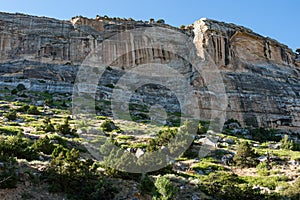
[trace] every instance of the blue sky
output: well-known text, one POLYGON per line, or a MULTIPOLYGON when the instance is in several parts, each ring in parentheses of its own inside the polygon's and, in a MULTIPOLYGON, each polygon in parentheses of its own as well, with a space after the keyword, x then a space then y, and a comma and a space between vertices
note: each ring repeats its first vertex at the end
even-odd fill
POLYGON ((42 16, 52 17, 60 19, 69 19, 74 16, 79 15, 94 18, 97 14, 102 15, 107 15, 111 17, 123 17, 127 18, 131 17, 137 20, 147 20, 150 18, 158 19, 162 18, 169 24, 177 26, 190 24, 203 17, 209 18, 221 21, 233 23, 247 27, 260 34, 266 36, 273 38, 287 45, 294 50, 300 47, 300 16, 299 12, 300 8, 300 1, 298 0, 223 0, 216 1, 204 0, 185 0, 181 1, 171 0, 150 0, 146 1, 142 0, 82 0, 78 1, 60 0, 0 0, 0 11, 7 12, 18 12, 35 15, 42 16))

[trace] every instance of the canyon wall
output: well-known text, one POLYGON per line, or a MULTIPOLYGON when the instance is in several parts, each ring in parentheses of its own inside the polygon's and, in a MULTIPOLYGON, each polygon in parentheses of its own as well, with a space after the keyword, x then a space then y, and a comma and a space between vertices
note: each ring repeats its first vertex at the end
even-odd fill
MULTIPOLYGON (((160 39, 162 44, 167 43, 178 50, 183 56, 182 58, 163 47, 152 43, 151 39, 141 37, 134 42, 129 41, 122 44, 109 43, 108 47, 109 51, 105 55, 106 59, 123 51, 127 51, 112 62, 102 79, 99 88, 99 97, 108 101, 111 97, 112 89, 125 70, 147 63, 154 63, 167 64, 178 71, 190 80, 192 87, 202 95, 200 99, 208 98, 209 91, 205 91, 205 80, 194 70, 190 62, 184 58, 189 56, 193 50, 203 61, 207 60, 213 63, 219 71, 227 95, 226 108, 226 119, 233 118, 239 120, 243 125, 268 127, 286 129, 297 131, 300 127, 300 58, 288 47, 270 38, 264 37, 246 28, 239 26, 207 19, 200 19, 194 23, 193 30, 189 29, 181 30, 166 24, 120 19, 114 19, 99 17, 92 19, 81 17, 74 17, 69 21, 19 14, 0 13, 0 85, 15 86, 19 83, 23 83, 28 89, 40 91, 47 90, 53 92, 71 92, 79 67, 90 53, 102 47, 103 41, 127 30, 134 30, 138 28, 148 28, 155 27, 170 30, 169 37, 164 40, 158 35, 152 37, 160 39), (180 37, 172 36, 177 32, 184 35, 193 42, 195 49, 188 49, 184 47, 185 41, 180 37)), ((148 95, 150 100, 159 102, 160 100, 150 95, 152 88, 140 88, 134 99, 136 103, 146 103, 139 101, 143 95, 148 95)), ((166 95, 170 100, 163 103, 170 105, 165 107, 169 112, 178 112, 180 106, 172 94, 166 95)), ((204 111, 210 107, 200 101, 199 106, 204 111)), ((164 93, 168 93, 167 89, 163 89, 164 93)))

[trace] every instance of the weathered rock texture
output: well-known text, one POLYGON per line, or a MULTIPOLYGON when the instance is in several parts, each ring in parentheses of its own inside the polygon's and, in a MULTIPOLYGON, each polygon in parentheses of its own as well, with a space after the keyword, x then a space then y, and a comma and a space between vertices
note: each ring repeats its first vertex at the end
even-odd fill
POLYGON ((226 92, 228 96, 228 101, 227 118, 235 118, 240 120, 247 124, 255 124, 262 126, 287 128, 300 127, 300 78, 299 64, 295 54, 286 46, 272 39, 263 37, 246 28, 231 24, 221 23, 213 20, 201 19, 194 24, 201 33, 199 38, 195 42, 199 50, 204 49, 209 53, 202 53, 202 57, 211 56, 223 74, 223 78, 226 88, 226 92))
MULTIPOLYGON (((218 68, 222 76, 228 98, 227 118, 236 118, 245 125, 261 126, 295 130, 300 130, 300 58, 288 47, 272 39, 261 36, 243 27, 202 18, 194 23, 194 33, 190 30, 182 30, 163 24, 129 20, 110 19, 98 17, 94 19, 89 19, 82 17, 75 17, 69 21, 64 21, 43 17, 38 17, 21 14, 0 13, 0 84, 15 86, 19 83, 23 83, 28 89, 37 90, 48 90, 54 92, 71 92, 79 66, 90 52, 98 48, 105 39, 123 31, 143 27, 162 27, 183 33, 192 39, 196 47, 197 54, 204 60, 212 60, 218 68)), ((146 63, 167 63, 187 77, 193 77, 190 84, 200 91, 205 84, 201 78, 195 75, 189 63, 168 51, 154 47, 135 51, 124 55, 111 63, 112 69, 108 70, 102 81, 100 89, 100 98, 109 100, 112 89, 118 78, 122 76, 124 69, 146 63)), ((112 44, 108 55, 117 53, 120 48, 132 48, 132 46, 144 46, 137 43, 132 44, 127 43, 123 46, 112 44)), ((169 111, 177 112, 179 107, 171 96, 169 111)), ((140 88, 140 94, 150 93, 150 89, 140 88)), ((183 41, 178 42, 175 37, 174 45, 180 45, 183 41)), ((139 98, 135 98, 135 103, 140 103, 139 98)), ((160 101, 153 97, 152 101, 160 101)))

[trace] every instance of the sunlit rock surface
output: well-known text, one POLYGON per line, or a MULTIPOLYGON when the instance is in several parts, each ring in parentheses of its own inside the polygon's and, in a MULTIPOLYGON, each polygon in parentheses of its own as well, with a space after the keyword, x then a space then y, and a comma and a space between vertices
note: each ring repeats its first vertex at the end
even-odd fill
MULTIPOLYGON (((197 54, 203 61, 207 60, 213 63, 220 72, 227 96, 226 107, 226 119, 234 118, 246 125, 287 129, 296 131, 300 129, 300 58, 288 47, 270 38, 264 37, 244 27, 207 19, 200 19, 194 23, 193 30, 182 30, 165 24, 151 23, 139 21, 98 17, 94 19, 75 17, 68 21, 20 14, 0 13, 0 85, 15 86, 21 82, 29 89, 37 91, 43 91, 71 93, 79 67, 91 52, 99 49, 103 41, 127 30, 133 30, 137 28, 158 27, 171 30, 183 34, 191 40, 195 46, 192 53, 197 54)), ((164 42, 168 42, 176 48, 186 50, 182 51, 183 57, 177 55, 160 47, 149 45, 150 41, 142 37, 134 42, 128 41, 121 44, 112 43, 107 48, 106 59, 110 60, 116 54, 123 51, 128 52, 112 62, 100 81, 98 99, 110 100, 114 86, 127 70, 143 64, 152 63, 166 64, 179 72, 190 81, 190 85, 200 94, 198 105, 203 112, 198 114, 200 118, 207 116, 211 104, 202 100, 212 97, 205 88, 206 84, 204 79, 193 68, 190 62, 183 58, 191 54, 184 46, 185 42, 179 37, 173 39, 171 34, 164 42)), ((138 104, 154 104, 148 102, 159 102, 169 112, 180 112, 180 105, 172 93, 165 88, 153 93, 154 86, 148 86, 138 90, 132 101, 138 104), (146 96, 148 101, 141 102, 142 96, 146 96), (167 101, 157 98, 164 96, 167 101)), ((189 104, 197 103, 197 101, 191 100, 189 104)))

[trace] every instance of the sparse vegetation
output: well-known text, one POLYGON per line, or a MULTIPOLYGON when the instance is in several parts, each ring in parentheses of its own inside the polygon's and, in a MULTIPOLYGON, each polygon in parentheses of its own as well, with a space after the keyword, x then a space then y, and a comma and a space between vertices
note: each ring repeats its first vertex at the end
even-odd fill
POLYGON ((242 180, 235 174, 224 172, 215 172, 217 173, 212 173, 202 178, 199 185, 201 190, 202 190, 209 195, 215 198, 216 199, 231 199, 235 200, 242 199, 258 199, 256 200, 264 199, 264 195, 259 193, 261 192, 252 189, 252 187, 242 180))
MULTIPOLYGON (((291 135, 282 137, 277 130, 258 128, 241 128, 239 122, 233 119, 227 120, 222 133, 216 133, 218 145, 207 157, 199 159, 198 154, 202 138, 206 136, 210 126, 214 123, 201 121, 197 130, 190 130, 189 121, 183 127, 161 127, 145 123, 147 116, 135 116, 137 121, 113 120, 108 116, 97 116, 94 120, 81 122, 76 124, 69 116, 71 114, 67 107, 70 100, 67 95, 60 95, 45 93, 32 93, 26 90, 20 91, 16 88, 18 98, 22 93, 35 99, 29 101, 23 96, 24 101, 17 102, 7 98, 1 102, 0 130, 0 188, 14 188, 21 181, 19 174, 24 172, 23 166, 28 171, 36 170, 35 173, 28 172, 31 181, 42 181, 47 183, 51 192, 67 194, 68 199, 112 199, 117 192, 116 187, 120 187, 120 192, 125 192, 124 188, 130 189, 136 188, 135 194, 140 194, 147 198, 151 196, 155 199, 177 199, 195 185, 189 182, 197 182, 198 190, 215 199, 299 199, 299 182, 296 178, 299 171, 296 164, 300 159, 299 144, 296 143, 295 135, 291 135), (159 170, 142 175, 121 171, 129 162, 135 167, 141 167, 143 162, 161 162, 148 156, 157 151, 165 151, 171 159, 167 166, 159 170), (100 151, 104 158, 104 162, 95 162, 95 160, 86 159, 87 152, 84 146, 85 138, 79 137, 75 128, 81 127, 80 131, 91 133, 87 128, 91 123, 101 127, 94 130, 100 135, 92 141, 101 146, 100 151), (229 165, 225 165, 221 159, 229 154, 234 158, 229 165), (197 131, 193 143, 188 143, 189 133, 197 131), (258 162, 257 157, 264 157, 268 152, 271 160, 258 162), (31 170, 32 163, 37 163, 43 168, 47 169, 43 172, 38 170, 35 165, 31 170), (182 149, 188 149, 179 156, 175 153, 182 149), (44 100, 43 108, 31 104, 42 105, 38 100, 44 100), (39 174, 43 173, 41 177, 36 177, 31 174, 39 174), (179 176, 182 183, 177 182, 179 176), (183 185, 184 189, 176 189, 183 185), (45 103, 49 99, 49 105, 45 103), (120 149, 111 148, 116 146, 120 149)), ((143 105, 131 104, 130 109, 137 110, 141 113, 147 113, 148 108, 143 105)), ((110 101, 102 101, 99 111, 105 113, 110 101)), ((32 198, 32 193, 24 191, 23 198, 32 198)), ((168 115, 180 116, 180 113, 168 113, 168 115)), ((9 95, 8 87, 5 92, 9 95)))

